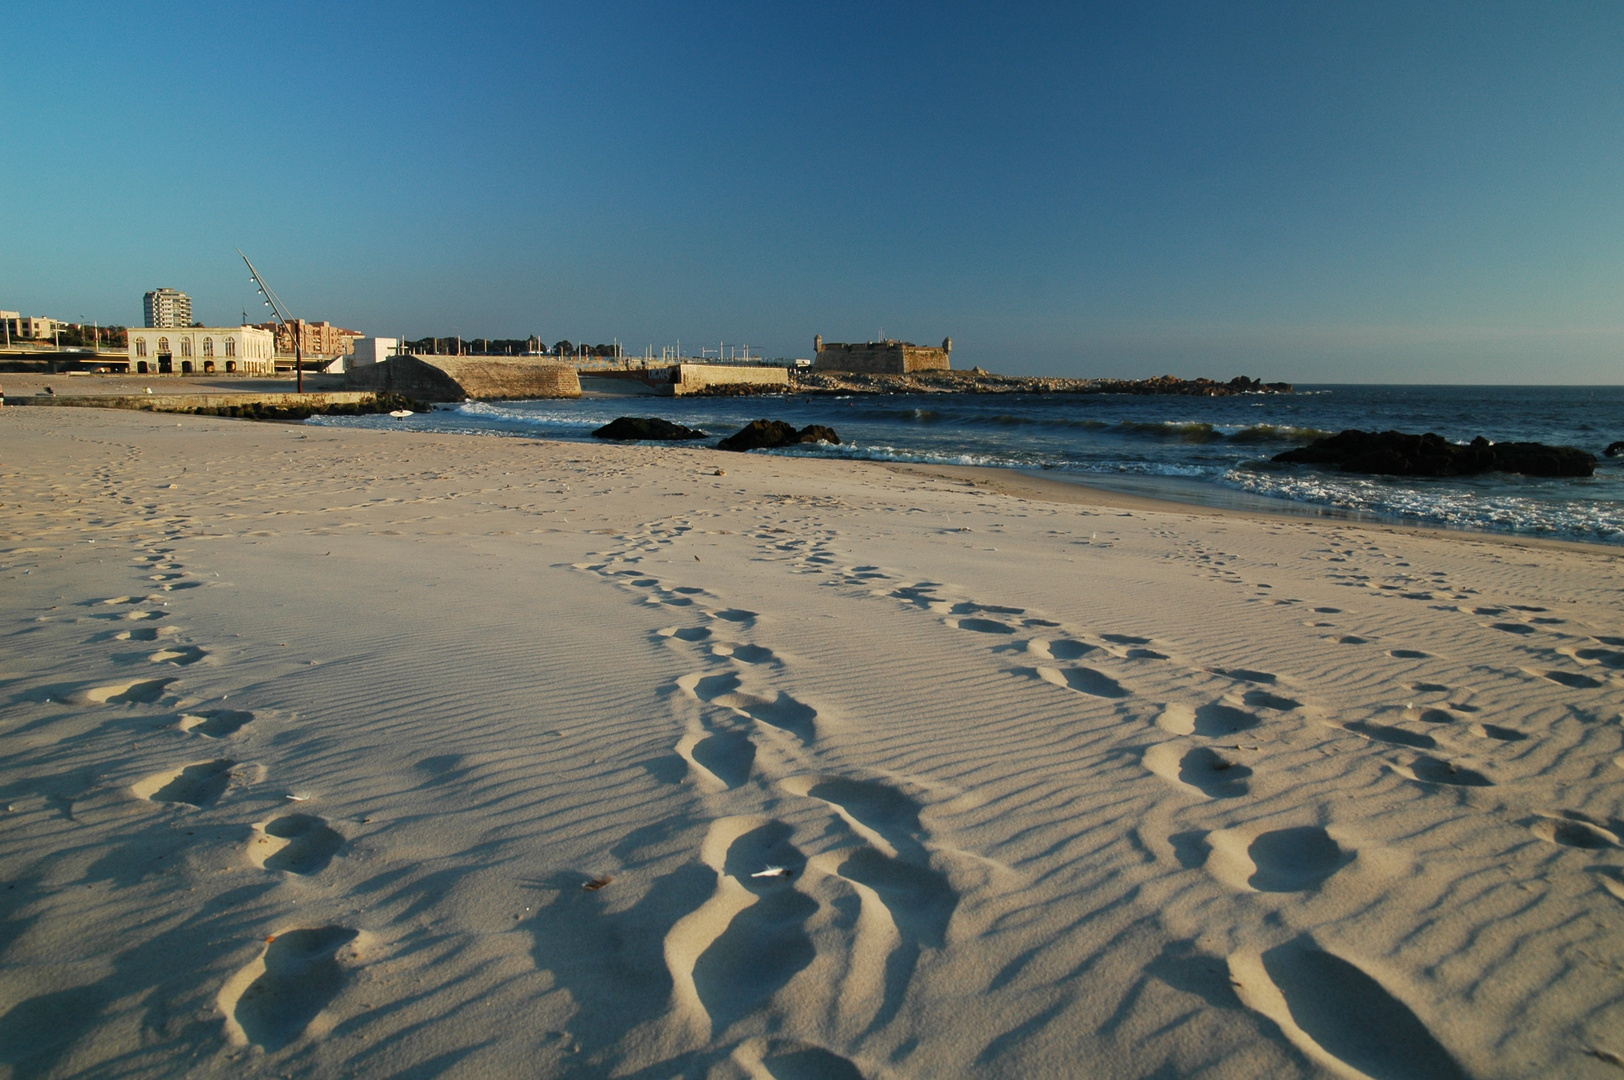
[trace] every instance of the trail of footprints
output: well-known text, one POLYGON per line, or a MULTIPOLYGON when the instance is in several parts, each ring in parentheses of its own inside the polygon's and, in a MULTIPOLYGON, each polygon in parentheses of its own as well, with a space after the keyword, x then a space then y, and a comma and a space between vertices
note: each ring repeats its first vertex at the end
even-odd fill
MULTIPOLYGON (((943 944, 959 895, 941 869, 953 852, 929 839, 920 822, 921 804, 896 783, 831 775, 817 766, 818 711, 772 685, 785 669, 783 657, 749 639, 756 615, 717 604, 702 590, 668 586, 636 569, 637 554, 622 549, 581 567, 633 590, 647 590, 646 602, 696 610, 700 624, 662 628, 660 637, 710 659, 710 666, 677 680, 677 689, 694 710, 676 751, 701 786, 719 797, 752 786, 825 804, 857 845, 806 855, 790 841, 798 832, 776 819, 744 813, 715 819, 702 855, 718 876, 719 889, 701 909, 674 929, 665 949, 677 993, 697 1031, 715 1036, 770 999, 813 959, 813 948, 803 929, 818 911, 820 885, 832 879, 857 892, 865 915, 879 913, 889 979, 872 1009, 871 1029, 895 1014, 919 958, 943 944), (699 926, 726 927, 717 935, 698 934, 699 926)), ((944 583, 925 581, 899 585, 878 566, 840 567, 827 536, 785 539, 779 529, 762 529, 756 537, 789 558, 793 572, 829 575, 830 583, 901 602, 1016 661, 1013 672, 1130 712, 1137 673, 1148 664, 1181 666, 1187 683, 1221 688, 1201 704, 1170 702, 1157 706, 1155 725, 1171 737, 1145 750, 1144 767, 1173 786, 1208 800, 1244 800, 1251 793, 1259 746, 1246 744, 1277 716, 1296 715, 1331 723, 1266 671, 1201 668, 1179 658, 1175 649, 1132 634, 1078 632, 1025 609, 952 596, 944 583)), ((1232 982, 1247 1005, 1271 1019, 1307 1056, 1339 1072, 1350 1067, 1378 1076, 1423 1065, 1427 1076, 1465 1075, 1417 1017, 1369 974, 1305 936, 1256 955, 1239 953, 1228 959, 1232 982), (1361 1031, 1366 1020, 1390 1037, 1374 1041, 1361 1031)), ((1176 858, 1241 892, 1286 894, 1311 893, 1356 860, 1359 846, 1315 823, 1268 829, 1246 827, 1181 833, 1167 838, 1176 858)), ((1496 744, 1524 741, 1525 732, 1475 719, 1476 708, 1443 685, 1417 681, 1410 690, 1447 696, 1440 704, 1397 708, 1394 724, 1367 718, 1338 725, 1372 744, 1411 752, 1387 766, 1416 783, 1445 790, 1492 786, 1490 777, 1438 755, 1439 740, 1406 724, 1449 725, 1496 744)), ((1624 847, 1624 822, 1595 820, 1575 811, 1535 814, 1532 835, 1551 844, 1595 850, 1624 847)), ((1614 670, 1624 668, 1624 638, 1597 638, 1559 651, 1579 663, 1614 670)), ((1437 574, 1427 585, 1391 588, 1405 599, 1432 600, 1449 586, 1437 574)), ((1241 583, 1221 553, 1202 553, 1216 577, 1241 583)), ((1600 686, 1597 680, 1547 671, 1542 676, 1572 689, 1600 686)), ((1602 876, 1602 886, 1624 900, 1624 874, 1602 876)), ((1394 660, 1430 660, 1424 650, 1392 648, 1394 660)), ((1504 611, 1478 605, 1470 614, 1493 618, 1504 611)), ((869 939, 851 945, 854 958, 874 945, 869 939)), ((1318 618, 1342 613, 1326 605, 1311 611, 1318 618)), ((1562 620, 1530 620, 1543 629, 1562 620)))
MULTIPOLYGON (((218 996, 229 1042, 274 1051, 299 1038, 343 985, 349 964, 361 955, 354 944, 361 933, 345 926, 292 929, 269 937, 260 955, 227 983, 218 996)), ((92 607, 114 609, 96 616, 134 625, 99 635, 99 641, 157 646, 151 653, 114 654, 114 663, 159 665, 183 669, 204 661, 210 654, 203 647, 174 641, 182 632, 170 622, 170 603, 204 583, 190 579, 170 548, 156 548, 136 561, 146 568, 154 591, 141 595, 124 595, 91 602, 92 607)), ((341 850, 346 838, 326 820, 313 814, 290 813, 249 825, 248 860, 266 872, 308 876, 319 874, 341 850)), ((225 755, 187 762, 146 776, 130 787, 136 798, 176 807, 207 810, 219 803, 231 789, 263 781, 263 767, 225 755)), ((181 701, 173 691, 177 676, 129 679, 87 688, 77 695, 82 703, 131 706, 173 706, 181 701)), ((203 744, 234 738, 256 720, 253 712, 236 708, 190 708, 177 714, 175 728, 203 744)))
MULTIPOLYGON (((880 1027, 900 1011, 917 966, 944 943, 959 897, 948 872, 963 855, 933 837, 921 818, 924 807, 905 781, 845 775, 824 767, 817 747, 830 728, 825 716, 781 686, 793 663, 757 640, 757 613, 720 604, 704 590, 668 586, 630 566, 627 552, 612 552, 579 567, 644 595, 645 602, 689 611, 698 623, 663 627, 654 634, 696 661, 696 670, 676 680, 675 706, 687 730, 674 748, 715 813, 698 854, 716 876, 716 890, 698 909, 669 929, 664 948, 676 1015, 700 1041, 745 1036, 733 1055, 752 1056, 762 1050, 748 1034, 777 996, 811 965, 821 949, 844 949, 855 993, 802 983, 797 998, 813 994, 853 1034, 880 1027), (831 924, 850 926, 839 943, 829 942, 831 924), (854 901, 858 915, 840 915, 854 901)), ((820 1076, 861 1076, 852 1063, 821 1046, 778 1043, 766 1047, 766 1075, 801 1062, 820 1076)), ((793 554, 793 572, 825 573, 834 560, 818 545, 784 540, 765 530, 762 538, 793 554)))

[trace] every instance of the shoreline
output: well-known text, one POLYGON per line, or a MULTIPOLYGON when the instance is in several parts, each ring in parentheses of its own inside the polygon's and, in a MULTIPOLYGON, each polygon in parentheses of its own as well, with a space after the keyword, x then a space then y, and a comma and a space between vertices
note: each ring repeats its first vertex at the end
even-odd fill
MULTIPOLYGON (((1260 508, 1216 506, 1198 502, 1123 492, 1082 480, 1049 479, 1021 469, 986 466, 963 466, 872 461, 892 470, 979 482, 1000 493, 1061 503, 1217 517, 1238 517, 1262 520, 1305 521, 1355 528, 1412 532, 1442 539, 1456 537, 1578 552, 1604 553, 1624 559, 1624 546, 1603 541, 1588 541, 1387 520, 1374 515, 1361 517, 1333 512, 1317 513, 1315 504, 1304 504, 1301 512, 1288 508, 1275 511, 1260 508), (1015 482, 1007 478, 1012 474, 1022 479, 1015 482)), ((862 461, 867 459, 812 459, 862 461)))

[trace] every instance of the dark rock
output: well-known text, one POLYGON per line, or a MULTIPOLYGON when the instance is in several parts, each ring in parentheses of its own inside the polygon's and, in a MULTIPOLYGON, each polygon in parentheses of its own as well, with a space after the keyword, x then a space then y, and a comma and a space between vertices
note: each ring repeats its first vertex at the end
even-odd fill
POLYGON ((798 434, 798 443, 824 442, 839 445, 841 440, 834 430, 826 426, 813 424, 802 428, 798 434))
POLYGON ((1608 457, 1613 457, 1624 453, 1624 440, 1616 441, 1608 445, 1603 454, 1608 457))
POLYGON ((733 435, 722 440, 718 445, 719 449, 734 451, 745 451, 757 449, 767 449, 822 441, 837 444, 841 441, 838 436, 831 428, 820 425, 810 425, 797 431, 793 426, 782 421, 758 419, 752 422, 733 435))
POLYGON ((656 417, 631 417, 623 416, 592 432, 593 436, 597 438, 624 441, 640 440, 653 441, 677 441, 707 438, 709 433, 681 425, 656 417))
POLYGON ((1410 476, 1459 476, 1498 471, 1545 477, 1581 477, 1593 475, 1596 460, 1592 454, 1570 447, 1554 447, 1536 443, 1492 443, 1480 436, 1465 446, 1454 444, 1433 433, 1414 435, 1396 431, 1368 432, 1350 429, 1275 456, 1275 462, 1329 466, 1347 472, 1410 476))

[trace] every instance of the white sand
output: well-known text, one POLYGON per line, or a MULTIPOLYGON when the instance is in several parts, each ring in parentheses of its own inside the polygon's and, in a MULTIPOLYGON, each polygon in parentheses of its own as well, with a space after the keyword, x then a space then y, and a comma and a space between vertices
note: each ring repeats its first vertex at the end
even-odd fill
POLYGON ((1624 1050, 1624 631, 1619 552, 1406 530, 1227 515, 1054 491, 1013 477, 992 485, 859 463, 328 429, 91 410, 0 411, 0 762, 0 1076, 1271 1077, 1618 1076, 1624 1050))

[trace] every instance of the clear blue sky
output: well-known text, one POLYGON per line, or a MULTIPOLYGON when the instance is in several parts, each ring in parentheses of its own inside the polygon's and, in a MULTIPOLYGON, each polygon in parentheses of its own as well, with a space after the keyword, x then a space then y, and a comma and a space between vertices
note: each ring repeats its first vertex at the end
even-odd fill
POLYGON ((3 5, 7 44, 0 81, 0 307, 62 318, 139 323, 141 293, 162 284, 189 292, 203 321, 235 322, 256 299, 233 249, 241 246, 298 315, 384 335, 460 334, 645 343, 746 342, 769 355, 809 355, 812 339, 955 338, 955 366, 1075 375, 1250 375, 1295 381, 1624 382, 1624 5, 1613 3, 820 4, 65 3, 3 5))

